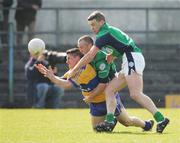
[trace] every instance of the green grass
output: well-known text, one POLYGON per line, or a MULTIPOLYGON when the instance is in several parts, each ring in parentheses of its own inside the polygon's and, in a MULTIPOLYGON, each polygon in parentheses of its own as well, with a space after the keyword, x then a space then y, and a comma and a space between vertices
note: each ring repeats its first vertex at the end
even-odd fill
MULTIPOLYGON (((151 132, 142 132, 141 128, 131 127, 125 127, 119 124, 116 127, 113 133, 97 133, 93 132, 91 128, 89 110, 87 109, 70 109, 48 110, 20 109, 0 109, 0 143, 180 143, 180 109, 161 109, 162 112, 170 118, 171 122, 163 134, 158 134, 155 132, 156 128, 155 126, 151 132)), ((128 109, 129 115, 135 115, 144 119, 148 119, 152 117, 146 110, 140 109, 128 109)))

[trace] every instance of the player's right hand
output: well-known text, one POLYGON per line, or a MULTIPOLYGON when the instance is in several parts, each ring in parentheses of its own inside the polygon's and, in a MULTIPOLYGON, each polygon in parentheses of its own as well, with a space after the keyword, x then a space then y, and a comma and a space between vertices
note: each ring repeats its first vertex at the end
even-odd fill
POLYGON ((109 62, 109 64, 112 63, 114 60, 114 56, 111 54, 107 54, 106 59, 108 64, 109 62))
POLYGON ((48 70, 44 65, 40 64, 36 64, 35 67, 37 68, 39 72, 43 74, 43 75, 51 80, 54 76, 54 75, 53 71, 51 67, 50 66, 48 70))

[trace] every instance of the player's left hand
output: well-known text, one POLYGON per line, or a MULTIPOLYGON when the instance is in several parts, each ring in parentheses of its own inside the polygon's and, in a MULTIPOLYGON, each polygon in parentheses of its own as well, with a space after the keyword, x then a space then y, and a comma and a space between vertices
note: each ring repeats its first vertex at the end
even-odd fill
POLYGON ((48 70, 44 65, 40 64, 36 64, 35 66, 38 70, 38 71, 44 75, 44 77, 46 77, 50 79, 51 80, 54 76, 53 70, 52 70, 51 65, 48 70))

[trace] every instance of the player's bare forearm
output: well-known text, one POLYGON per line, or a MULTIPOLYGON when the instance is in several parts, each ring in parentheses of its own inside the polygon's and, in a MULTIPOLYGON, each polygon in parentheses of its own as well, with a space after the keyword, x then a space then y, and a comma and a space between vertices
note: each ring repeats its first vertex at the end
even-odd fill
POLYGON ((72 85, 71 82, 65 79, 63 79, 55 75, 54 74, 52 69, 50 66, 50 69, 47 69, 44 65, 40 64, 34 66, 38 69, 38 71, 44 75, 46 77, 52 81, 50 82, 52 82, 57 85, 64 89, 68 89, 71 88, 72 85))
POLYGON ((98 96, 98 95, 103 93, 105 89, 107 84, 105 83, 102 83, 98 84, 98 85, 93 91, 92 90, 90 96, 93 97, 98 96))
POLYGON ((97 47, 93 46, 90 51, 86 54, 85 54, 83 58, 81 58, 81 59, 76 65, 73 69, 75 71, 77 71, 79 69, 92 61, 96 55, 99 49, 97 47))
POLYGON ((65 79, 63 79, 57 76, 53 76, 50 80, 55 84, 64 89, 70 89, 72 86, 71 82, 65 79))
POLYGON ((90 95, 84 98, 83 100, 88 104, 92 102, 96 96, 97 96, 103 93, 105 89, 106 85, 107 84, 101 83, 92 91, 91 91, 90 95))

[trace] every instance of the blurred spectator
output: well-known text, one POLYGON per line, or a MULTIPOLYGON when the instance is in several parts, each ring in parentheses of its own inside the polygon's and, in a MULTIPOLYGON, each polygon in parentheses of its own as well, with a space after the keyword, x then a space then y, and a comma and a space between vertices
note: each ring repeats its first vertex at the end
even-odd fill
POLYGON ((0 31, 2 32, 6 32, 4 35, 4 33, 0 36, 1 38, 1 43, 2 45, 6 44, 7 46, 7 35, 8 27, 9 15, 9 11, 8 7, 9 8, 12 6, 13 2, 13 0, 0 0, 0 9, 1 7, 6 9, 0 10, 0 31))
MULTIPOLYGON (((32 34, 28 34, 28 40, 32 39, 33 37, 33 32, 35 32, 35 23, 37 10, 41 7, 42 4, 42 0, 17 0, 17 9, 15 15, 16 23, 16 27, 18 32, 24 32, 26 27, 27 27, 28 31, 28 32, 32 32, 32 34)), ((17 45, 19 45, 23 44, 23 37, 22 33, 17 35, 17 45)))
POLYGON ((2 4, 3 0, 0 0, 0 65, 2 62, 2 45, 1 40, 2 34, 1 36, 2 28, 3 17, 2 6, 3 8, 2 4))
MULTIPOLYGON (((34 66, 36 64, 40 63, 46 66, 47 67, 49 66, 48 61, 44 60, 44 58, 42 55, 41 58, 33 56, 34 57, 30 57, 29 61, 26 63, 25 68, 25 73, 28 80, 27 96, 29 105, 35 108, 42 108, 46 107, 51 108, 59 108, 60 102, 60 100, 64 93, 64 91, 60 88, 55 85, 49 80, 42 75, 34 66)), ((54 72, 56 73, 57 72, 56 68, 54 68, 54 72)))
MULTIPOLYGON (((3 32, 2 31, 2 27, 3 19, 3 10, 2 12, 3 4, 3 0, 0 0, 0 32, 3 32)), ((1 45, 1 37, 2 37, 1 33, 0 33, 0 51, 2 46, 1 45)))

